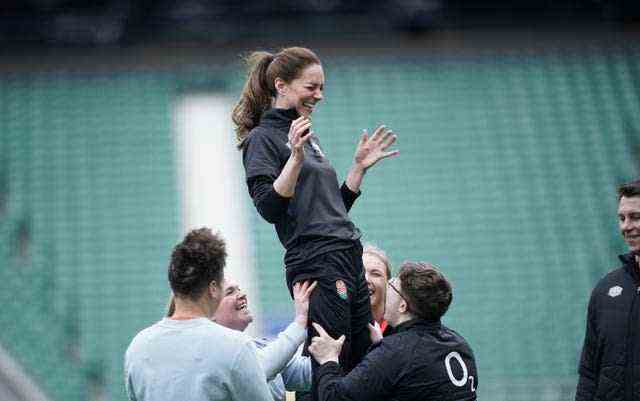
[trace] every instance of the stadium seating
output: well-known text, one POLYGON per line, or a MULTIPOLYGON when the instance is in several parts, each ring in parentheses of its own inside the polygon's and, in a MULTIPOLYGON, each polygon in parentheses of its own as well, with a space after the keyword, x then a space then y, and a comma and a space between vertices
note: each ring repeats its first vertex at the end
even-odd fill
MULTIPOLYGON (((351 215, 368 240, 386 250, 396 267, 405 259, 428 260, 441 267, 454 284, 454 303, 444 322, 464 335, 475 349, 480 375, 479 396, 495 401, 534 400, 569 400, 574 389, 589 291, 600 276, 617 265, 615 255, 625 250, 616 230, 614 185, 638 173, 638 134, 640 127, 639 51, 593 48, 571 53, 557 51, 542 54, 526 51, 475 56, 450 56, 324 59, 327 79, 325 100, 314 116, 314 129, 340 177, 346 175, 360 130, 384 122, 398 134, 399 157, 371 170, 351 215)), ((130 72, 95 74, 53 73, 0 75, 0 298, 2 304, 0 342, 36 379, 53 400, 125 400, 121 359, 133 334, 160 318, 167 300, 166 261, 180 230, 171 109, 175 97, 213 81, 225 83, 214 88, 236 96, 242 83, 238 71, 199 67, 193 70, 130 72)), ((253 213, 262 310, 269 333, 287 324, 292 306, 284 282, 282 251, 272 228, 253 213)))

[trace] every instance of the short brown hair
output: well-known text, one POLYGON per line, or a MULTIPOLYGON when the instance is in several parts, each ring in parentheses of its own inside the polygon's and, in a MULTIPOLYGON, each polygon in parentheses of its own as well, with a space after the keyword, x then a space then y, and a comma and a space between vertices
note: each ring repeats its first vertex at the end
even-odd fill
POLYGON ((414 313, 419 317, 429 321, 438 321, 446 312, 452 301, 452 288, 450 283, 437 267, 425 262, 415 262, 407 261, 402 264, 398 276, 401 286, 401 290, 408 299, 410 312, 414 313))
POLYGON ((631 197, 640 196, 640 179, 638 179, 633 181, 625 183, 620 186, 617 191, 619 200, 623 197, 631 197))
POLYGON ((214 281, 221 285, 224 275, 223 271, 227 255, 225 242, 219 234, 213 234, 209 228, 201 228, 192 231, 187 234, 182 242, 175 246, 171 256, 171 260, 168 270, 168 277, 171 288, 176 296, 185 297, 196 300, 200 297, 210 283, 214 281))

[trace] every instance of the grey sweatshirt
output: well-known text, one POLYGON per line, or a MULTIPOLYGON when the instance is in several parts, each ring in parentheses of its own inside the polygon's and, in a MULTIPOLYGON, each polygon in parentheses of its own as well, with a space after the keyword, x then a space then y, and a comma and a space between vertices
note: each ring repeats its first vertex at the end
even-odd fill
POLYGON ((132 341, 125 354, 125 378, 127 392, 131 401, 172 401, 179 400, 202 401, 272 401, 264 370, 258 361, 255 346, 252 339, 243 333, 226 328, 213 322, 206 318, 179 320, 165 318, 157 323, 141 331, 132 341))

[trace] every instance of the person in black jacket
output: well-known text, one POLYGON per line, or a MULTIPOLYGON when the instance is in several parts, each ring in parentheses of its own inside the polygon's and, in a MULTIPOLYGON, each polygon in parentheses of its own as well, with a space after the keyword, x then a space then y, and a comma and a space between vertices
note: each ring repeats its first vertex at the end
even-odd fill
POLYGON ((579 368, 579 377, 575 401, 627 401, 640 400, 640 255, 640 179, 621 186, 618 190, 619 202, 618 210, 619 228, 631 252, 620 256, 623 265, 602 278, 592 292, 588 308, 586 331, 579 368))
MULTIPOLYGON (((320 60, 310 49, 290 46, 277 53, 255 52, 248 57, 249 74, 240 98, 232 113, 239 148, 243 151, 243 161, 249 193, 260 215, 268 222, 274 225, 279 239, 286 250, 284 258, 287 284, 290 291, 295 282, 312 279, 318 283, 310 302, 309 320, 321 323, 332 334, 348 333, 341 360, 346 368, 353 366, 362 358, 370 344, 367 324, 372 320, 368 291, 362 264, 362 247, 359 240, 360 232, 349 218, 348 212, 360 194, 360 187, 366 171, 382 159, 397 155, 398 151, 385 151, 397 138, 392 132, 383 126, 378 127, 370 138, 365 130, 357 146, 353 164, 343 184, 339 186, 337 175, 320 146, 317 136, 312 132, 311 113, 323 98, 324 74, 320 60)), ((313 328, 309 327, 309 340, 313 334, 313 328)))
POLYGON ((462 336, 441 324, 440 319, 447 310, 452 300, 451 285, 440 271, 432 265, 420 262, 405 262, 401 267, 398 277, 390 281, 386 304, 385 319, 397 329, 397 333, 382 339, 372 347, 361 363, 345 376, 338 362, 338 354, 345 336, 335 340, 325 332, 321 326, 313 323, 320 335, 313 338, 309 351, 321 365, 316 373, 319 400, 356 401, 398 401, 421 400, 450 401, 475 400, 478 380, 475 358, 470 347, 462 336))

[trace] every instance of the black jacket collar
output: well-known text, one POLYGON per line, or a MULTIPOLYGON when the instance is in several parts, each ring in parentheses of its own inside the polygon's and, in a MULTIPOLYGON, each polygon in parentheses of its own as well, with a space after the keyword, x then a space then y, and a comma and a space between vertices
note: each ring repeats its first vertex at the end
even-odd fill
POLYGON ((300 116, 295 108, 286 109, 272 108, 264 112, 261 117, 260 125, 269 127, 278 128, 283 128, 288 129, 292 121, 296 119, 300 116))
POLYGON ((638 264, 635 259, 635 255, 634 251, 629 253, 618 256, 623 263, 623 267, 626 272, 631 275, 636 285, 640 285, 640 273, 638 264))
POLYGON ((395 327, 395 332, 398 333, 408 330, 415 327, 416 328, 423 327, 427 329, 437 329, 441 327, 441 323, 440 320, 434 322, 425 320, 423 319, 417 318, 402 323, 395 327))

